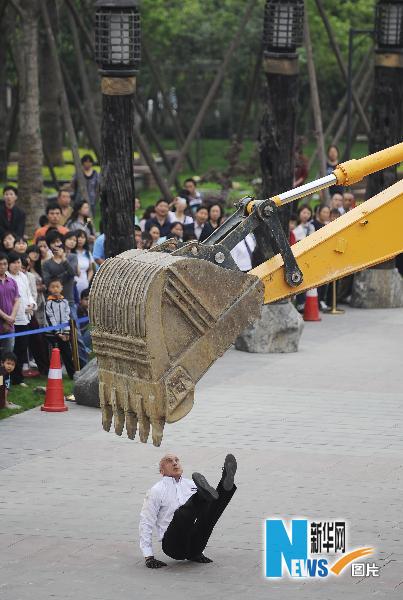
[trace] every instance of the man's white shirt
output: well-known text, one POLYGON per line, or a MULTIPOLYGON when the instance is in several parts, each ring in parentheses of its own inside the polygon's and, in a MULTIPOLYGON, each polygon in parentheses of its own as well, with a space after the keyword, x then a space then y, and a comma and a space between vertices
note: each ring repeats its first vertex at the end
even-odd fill
POLYGON ((158 538, 161 541, 173 517, 175 511, 187 501, 197 490, 195 483, 191 480, 182 477, 177 481, 172 477, 165 476, 147 492, 140 515, 139 531, 140 537, 140 548, 145 558, 153 555, 152 540, 153 528, 156 527, 158 538))
POLYGON ((230 252, 236 264, 241 271, 246 272, 252 269, 252 254, 256 246, 256 240, 254 234, 248 234, 245 238, 234 247, 230 252))

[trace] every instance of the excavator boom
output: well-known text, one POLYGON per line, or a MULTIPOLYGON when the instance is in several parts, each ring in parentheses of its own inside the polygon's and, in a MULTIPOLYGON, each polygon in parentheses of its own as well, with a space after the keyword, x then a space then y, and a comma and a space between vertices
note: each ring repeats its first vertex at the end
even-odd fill
POLYGON ((153 445, 161 445, 165 422, 172 423, 184 417, 193 407, 195 385, 216 359, 227 350, 247 325, 259 317, 262 304, 274 302, 390 259, 403 251, 403 182, 397 183, 291 247, 278 219, 278 207, 336 183, 349 185, 376 171, 403 161, 403 143, 367 157, 338 165, 332 174, 303 186, 264 200, 245 198, 238 204, 236 212, 203 243, 195 241, 180 245, 171 239, 150 251, 132 250, 106 260, 95 277, 90 294, 90 317, 94 350, 98 360, 100 400, 104 430, 109 431, 113 419, 115 432, 120 436, 125 426, 129 438, 133 439, 138 429, 141 442, 147 442, 151 430, 153 445), (239 272, 229 251, 262 223, 267 231, 267 242, 278 254, 247 273, 239 272))
POLYGON ((284 263, 281 255, 279 254, 250 271, 250 275, 255 275, 264 283, 264 303, 271 303, 351 274, 362 269, 387 261, 403 251, 403 236, 401 226, 403 222, 403 180, 402 180, 328 224, 314 233, 292 246, 292 252, 303 273, 303 282, 297 287, 291 290, 284 278, 284 263))

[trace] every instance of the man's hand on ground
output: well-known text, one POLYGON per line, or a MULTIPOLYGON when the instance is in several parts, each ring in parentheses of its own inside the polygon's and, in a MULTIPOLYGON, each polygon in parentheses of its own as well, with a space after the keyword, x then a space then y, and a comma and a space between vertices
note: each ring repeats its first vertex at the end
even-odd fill
POLYGON ((150 556, 145 558, 145 563, 147 568, 156 569, 158 569, 162 567, 167 566, 167 564, 154 558, 154 556, 150 556))

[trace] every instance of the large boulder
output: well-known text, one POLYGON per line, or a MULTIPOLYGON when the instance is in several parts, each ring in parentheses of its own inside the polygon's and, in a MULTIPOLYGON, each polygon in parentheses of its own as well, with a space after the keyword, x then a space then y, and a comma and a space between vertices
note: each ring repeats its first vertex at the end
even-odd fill
POLYGON ((75 374, 74 381, 74 391, 73 391, 77 404, 95 407, 100 407, 99 394, 99 384, 97 359, 94 358, 80 371, 75 374))
POLYGON ((282 353, 297 352, 304 324, 301 316, 290 302, 288 301, 263 306, 261 318, 255 321, 252 325, 248 326, 236 340, 235 345, 236 349, 241 351, 253 353, 282 353))
POLYGON ((351 301, 351 306, 358 308, 394 308, 403 307, 403 279, 399 272, 396 268, 371 268, 355 274, 354 279, 351 301))

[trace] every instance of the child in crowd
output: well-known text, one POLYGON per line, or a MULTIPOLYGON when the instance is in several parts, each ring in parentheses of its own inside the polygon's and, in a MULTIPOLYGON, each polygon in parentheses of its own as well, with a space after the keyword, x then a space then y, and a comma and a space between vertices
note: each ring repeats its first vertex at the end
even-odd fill
MULTIPOLYGON (((77 314, 79 319, 86 317, 88 317, 89 295, 89 289, 86 289, 81 292, 80 299, 80 303, 77 310, 77 314)), ((88 322, 80 324, 80 328, 83 340, 89 354, 92 350, 92 343, 89 326, 88 322)))
POLYGON ((14 245, 14 251, 21 255, 26 253, 28 245, 27 242, 24 237, 17 237, 15 242, 14 245))
POLYGON ((1 365, 0 370, 0 409, 6 408, 11 409, 17 409, 21 408, 20 406, 12 403, 8 401, 8 393, 10 389, 11 385, 11 374, 14 370, 17 362, 17 358, 15 354, 11 352, 5 352, 2 357, 1 365))
POLYGON ((298 223, 298 219, 297 215, 293 214, 291 214, 289 220, 289 241, 290 245, 292 245, 296 243, 296 239, 294 233, 295 228, 296 228, 298 223))
POLYGON ((55 277, 51 279, 48 285, 48 290, 49 294, 45 306, 45 313, 48 326, 56 326, 60 325, 60 329, 53 331, 48 334, 49 341, 52 347, 57 347, 60 349, 61 357, 68 373, 69 377, 73 379, 75 370, 72 358, 71 348, 69 343, 70 335, 70 327, 61 325, 69 322, 70 316, 70 309, 68 301, 62 296, 63 286, 61 280, 55 277))

